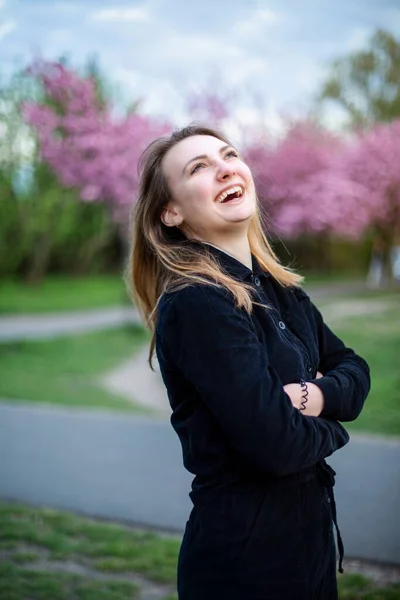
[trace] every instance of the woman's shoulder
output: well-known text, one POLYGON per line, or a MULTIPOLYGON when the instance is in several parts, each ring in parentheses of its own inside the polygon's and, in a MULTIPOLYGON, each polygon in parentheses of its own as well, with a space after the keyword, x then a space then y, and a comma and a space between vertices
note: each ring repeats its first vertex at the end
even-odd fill
POLYGON ((310 298, 306 291, 305 291, 303 287, 297 285, 295 286, 291 286, 288 288, 298 301, 310 300, 310 298))
POLYGON ((207 282, 202 283, 198 282, 193 282, 165 291, 161 296, 159 302, 159 309, 170 310, 177 307, 184 306, 188 304, 202 308, 211 302, 225 301, 229 301, 233 304, 233 298, 229 291, 224 286, 207 282))
POLYGON ((158 317, 157 321, 168 319, 170 317, 175 317, 177 313, 190 313, 194 319, 196 314, 213 311, 215 314, 219 310, 226 310, 230 308, 234 309, 234 301, 232 296, 226 288, 220 285, 216 285, 209 282, 204 283, 194 282, 180 287, 163 292, 158 303, 158 317))

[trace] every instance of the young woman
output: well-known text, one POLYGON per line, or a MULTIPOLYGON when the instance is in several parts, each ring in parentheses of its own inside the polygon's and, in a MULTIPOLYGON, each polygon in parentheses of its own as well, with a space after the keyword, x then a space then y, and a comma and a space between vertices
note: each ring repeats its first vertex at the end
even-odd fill
POLYGON ((339 421, 351 421, 359 415, 370 386, 368 365, 326 327, 320 314, 300 285, 301 277, 279 263, 261 227, 260 209, 250 169, 224 135, 205 127, 190 126, 152 143, 143 155, 140 194, 136 209, 130 275, 136 300, 154 332, 150 360, 155 348, 172 410, 171 422, 181 441, 184 466, 195 475, 190 496, 194 506, 186 525, 178 563, 178 592, 180 600, 333 600, 337 598, 335 547, 332 522, 336 525, 341 566, 343 548, 337 527, 333 492, 334 472, 323 460, 348 442, 349 437, 339 421))

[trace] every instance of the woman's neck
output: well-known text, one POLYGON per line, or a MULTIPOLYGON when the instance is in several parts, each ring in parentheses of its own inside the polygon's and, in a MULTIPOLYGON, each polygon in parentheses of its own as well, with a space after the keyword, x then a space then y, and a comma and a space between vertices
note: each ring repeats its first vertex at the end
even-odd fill
POLYGON ((250 247, 249 243, 247 238, 243 240, 234 241, 230 240, 225 242, 226 241, 219 241, 219 243, 210 242, 206 240, 202 240, 203 242, 211 245, 223 251, 234 258, 242 263, 246 266, 251 270, 252 268, 252 259, 250 247))

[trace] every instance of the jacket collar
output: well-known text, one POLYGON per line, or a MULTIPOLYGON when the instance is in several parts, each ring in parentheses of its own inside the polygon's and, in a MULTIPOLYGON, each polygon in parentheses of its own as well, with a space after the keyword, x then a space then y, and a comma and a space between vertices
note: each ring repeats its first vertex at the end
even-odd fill
POLYGON ((260 278, 265 277, 265 278, 270 277, 270 274, 264 271, 254 255, 252 253, 252 269, 250 269, 244 264, 237 259, 226 252, 218 248, 207 243, 196 240, 192 242, 200 247, 200 248, 210 252, 218 261, 223 269, 230 275, 236 279, 244 281, 250 281, 252 277, 256 276, 260 278))

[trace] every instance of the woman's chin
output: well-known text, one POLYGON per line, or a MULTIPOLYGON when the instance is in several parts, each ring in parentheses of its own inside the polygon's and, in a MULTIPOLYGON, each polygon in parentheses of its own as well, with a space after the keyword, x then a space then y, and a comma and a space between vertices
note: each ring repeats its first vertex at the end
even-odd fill
POLYGON ((256 210, 255 206, 252 206, 248 203, 242 203, 244 204, 239 204, 235 206, 232 206, 230 211, 227 211, 224 215, 225 220, 231 222, 240 222, 244 221, 249 220, 255 215, 256 210))

